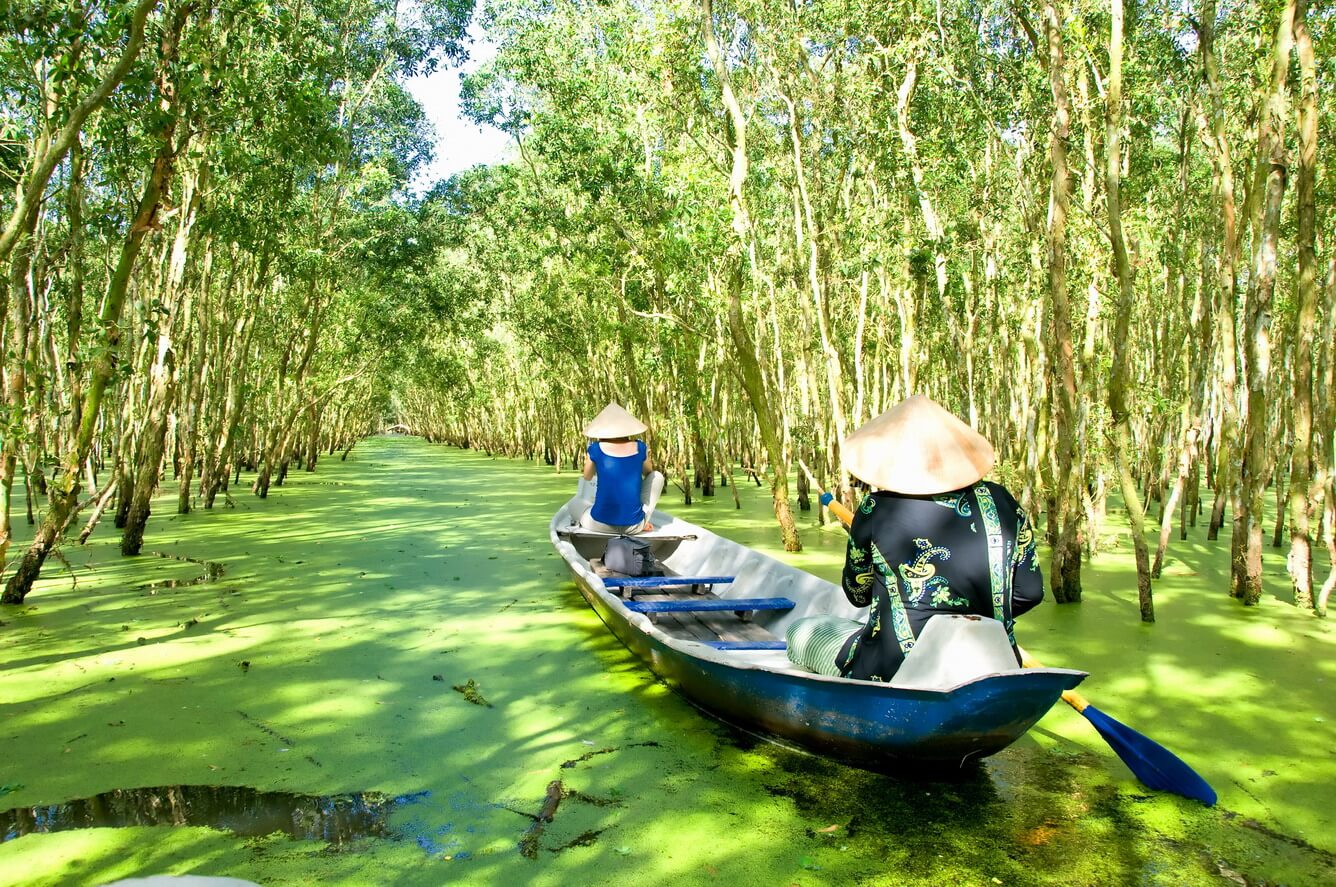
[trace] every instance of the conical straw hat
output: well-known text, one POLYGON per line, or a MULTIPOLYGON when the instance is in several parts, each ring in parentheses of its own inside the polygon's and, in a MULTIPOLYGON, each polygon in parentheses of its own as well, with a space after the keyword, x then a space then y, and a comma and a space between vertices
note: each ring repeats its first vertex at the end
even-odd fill
POLYGON ((986 475, 995 462, 995 451, 985 438, 928 397, 917 395, 908 398, 852 433, 841 443, 844 466, 856 477, 877 488, 910 495, 928 495, 947 492, 974 484, 986 475))
POLYGON ((647 432, 647 426, 615 402, 611 402, 592 420, 584 428, 584 436, 597 439, 629 437, 647 432))

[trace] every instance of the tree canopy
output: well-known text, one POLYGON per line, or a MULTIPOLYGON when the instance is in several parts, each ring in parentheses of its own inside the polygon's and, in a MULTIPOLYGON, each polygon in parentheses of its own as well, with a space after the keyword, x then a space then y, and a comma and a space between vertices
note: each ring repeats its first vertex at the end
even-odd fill
POLYGON ((114 513, 128 554, 138 551, 163 471, 178 478, 179 508, 208 507, 249 467, 257 494, 381 426, 400 422, 430 438, 565 466, 579 463, 581 423, 614 398, 648 421, 654 454, 688 501, 743 473, 769 483, 785 546, 802 545, 789 497, 793 464, 805 460, 848 502, 856 493, 839 452, 843 436, 910 393, 928 394, 969 421, 998 448, 997 475, 1045 525, 1056 599, 1079 601, 1081 561, 1101 547, 1109 501, 1129 511, 1138 544, 1142 620, 1154 619, 1151 585, 1177 524, 1232 538, 1233 594, 1246 603, 1260 597, 1264 528, 1283 542, 1297 605, 1323 609, 1334 581, 1314 582, 1313 547, 1335 550, 1336 400, 1328 165, 1330 19, 1301 0, 1026 4, 965 0, 879 4, 497 0, 476 11, 497 55, 463 81, 465 113, 515 140, 514 161, 466 170, 416 196, 409 184, 432 150, 432 131, 404 79, 462 59, 470 2, 287 3, 142 1, 5 5, 0 52, 0 173, 14 186, 0 198, 5 410, 0 555, 8 559, 5 600, 18 602, 78 514, 114 513), (9 552, 17 479, 37 538, 24 552, 9 552), (1272 496, 1280 523, 1262 527, 1272 496), (1157 546, 1141 529, 1158 517, 1157 546))
POLYGON ((927 393, 969 420, 998 447, 1000 477, 1020 490, 1027 509, 1045 515, 1057 600, 1079 600, 1081 558, 1097 549, 1111 490, 1140 525, 1148 504, 1160 508, 1159 550, 1141 552, 1142 619, 1154 619, 1150 588, 1177 518, 1184 535, 1206 505, 1211 539, 1230 515, 1235 595, 1248 603, 1260 596, 1263 493, 1275 489, 1297 603, 1313 607, 1311 540, 1331 537, 1333 275, 1320 269, 1328 143, 1318 137, 1332 110, 1320 101, 1328 23, 1301 3, 1185 4, 832 3, 515 3, 489 4, 483 18, 500 51, 464 85, 469 114, 514 136, 518 161, 460 175, 433 196, 449 218, 450 274, 487 294, 484 304, 436 326, 435 347, 460 359, 465 391, 454 373, 414 375, 402 408, 407 421, 447 440, 566 463, 579 458, 579 421, 616 397, 650 420, 652 444, 688 497, 737 465, 768 470, 787 547, 801 544, 789 511, 789 466, 801 457, 850 497, 838 444, 846 433, 910 393, 927 393))

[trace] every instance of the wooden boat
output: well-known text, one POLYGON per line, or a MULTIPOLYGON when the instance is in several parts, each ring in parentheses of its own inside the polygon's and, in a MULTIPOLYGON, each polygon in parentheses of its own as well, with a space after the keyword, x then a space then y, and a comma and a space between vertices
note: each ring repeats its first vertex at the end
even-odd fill
POLYGON ((550 539, 570 569, 584 597, 614 634, 661 678, 697 705, 722 721, 864 767, 893 767, 904 762, 931 761, 957 765, 996 753, 1024 734, 1068 690, 1080 683, 1086 673, 1067 669, 1019 669, 1001 624, 992 619, 958 616, 932 618, 892 682, 884 683, 824 676, 806 671, 787 660, 784 640, 787 627, 799 617, 826 613, 853 619, 867 614, 849 605, 837 586, 659 510, 650 517, 654 530, 637 536, 648 541, 665 574, 658 577, 629 577, 603 569, 602 558, 610 535, 581 529, 578 521, 593 499, 582 481, 582 492, 560 508, 550 523, 550 539))

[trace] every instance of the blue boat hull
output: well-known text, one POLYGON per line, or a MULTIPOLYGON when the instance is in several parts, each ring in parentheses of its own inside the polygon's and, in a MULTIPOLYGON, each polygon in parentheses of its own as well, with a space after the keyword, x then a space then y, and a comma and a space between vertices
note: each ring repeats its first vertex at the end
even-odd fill
POLYGON ((1085 675, 1077 672, 1025 672, 986 677, 945 692, 895 687, 889 684, 824 678, 820 676, 733 666, 690 654, 631 624, 625 611, 573 570, 583 596, 622 643, 643 660, 653 672, 700 707, 727 723, 789 741, 812 751, 867 767, 890 767, 910 762, 937 762, 955 766, 996 753, 1019 738, 1050 709, 1064 691, 1078 685, 1085 675))

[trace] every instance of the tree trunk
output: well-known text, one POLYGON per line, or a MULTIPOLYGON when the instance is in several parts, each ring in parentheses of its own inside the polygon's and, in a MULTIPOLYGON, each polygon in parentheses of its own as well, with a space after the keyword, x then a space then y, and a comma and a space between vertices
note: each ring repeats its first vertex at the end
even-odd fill
POLYGON ((1204 0, 1198 22, 1199 49, 1209 98, 1211 156, 1222 224, 1222 239, 1218 272, 1219 290, 1216 300, 1217 333, 1221 372, 1220 383, 1221 414, 1219 426, 1215 433, 1214 498, 1207 539, 1215 540, 1222 525, 1225 505, 1237 493, 1232 451, 1239 428, 1237 401, 1237 341, 1235 320, 1236 298, 1236 265, 1238 257, 1239 239, 1234 192, 1233 163, 1228 141, 1218 61, 1214 46, 1214 25, 1216 17, 1216 0, 1204 0))
POLYGON ((168 430, 171 423, 178 387, 174 338, 178 317, 183 313, 188 324, 191 318, 193 298, 186 296, 182 311, 181 296, 191 235, 199 209, 201 189, 207 186, 207 167, 187 170, 183 173, 182 205, 163 287, 162 301, 168 308, 159 318, 157 355, 150 371, 150 393, 144 423, 136 453, 138 461, 134 468, 134 486, 121 545, 122 554, 128 556, 139 555, 154 495, 158 489, 168 430))
POLYGON ((768 454, 772 476, 771 489, 775 514, 780 527, 782 540, 786 551, 800 551, 802 547, 790 505, 786 466, 772 406, 762 375, 751 337, 741 313, 741 270, 737 269, 733 276, 729 301, 729 326, 743 387, 747 392, 755 412, 763 444, 768 454))
POLYGON ((97 496, 94 510, 80 533, 78 540, 80 545, 84 545, 98 524, 115 489, 113 485, 109 485, 97 496))
MULTIPOLYGON (((12 537, 11 510, 12 491, 25 435, 18 433, 27 412, 28 385, 26 356, 32 319, 29 280, 37 215, 33 214, 11 257, 8 280, 0 281, 0 330, 0 346, 15 357, 1 368, 8 418, 0 447, 0 570, 4 566, 12 537), (4 342, 5 334, 10 341, 4 342)), ((25 483, 25 493, 31 502, 31 483, 25 483)))
POLYGON ((1075 365, 1067 284, 1066 221, 1070 198, 1070 179, 1066 144, 1069 136, 1071 111, 1065 76, 1065 59, 1062 35, 1063 21, 1053 0, 1045 0, 1043 9, 1047 47, 1047 64, 1055 114, 1050 139, 1051 175, 1049 193, 1048 258, 1048 291, 1052 320, 1050 333, 1049 388, 1054 405, 1053 419, 1057 457, 1057 477, 1058 537, 1052 553, 1050 583, 1056 602, 1064 603, 1081 601, 1081 499, 1079 487, 1082 476, 1079 465, 1075 365))
POLYGON ((1288 506, 1291 543, 1287 561, 1296 606, 1305 609, 1313 607, 1313 576, 1310 527, 1310 519, 1315 507, 1312 484, 1313 392, 1314 384, 1313 353, 1317 306, 1315 196, 1318 116, 1317 85, 1314 50, 1306 19, 1308 0, 1296 0, 1294 15, 1294 36, 1300 64, 1299 127, 1299 153, 1297 173, 1297 236, 1298 264, 1297 301, 1292 342, 1294 388, 1291 425, 1294 440, 1288 498, 1288 506))
POLYGON ((780 425, 774 412, 752 337, 742 313, 742 297, 744 266, 751 256, 752 236, 744 189, 748 173, 748 159, 746 147, 746 118, 734 93, 728 69, 714 33, 712 0, 702 0, 702 25, 707 51, 720 86, 727 117, 726 139, 730 150, 731 166, 729 186, 729 199, 736 245, 730 252, 728 279, 728 325, 741 382, 750 399, 762 439, 771 463, 773 504, 786 551, 801 551, 801 543, 790 507, 786 467, 779 431, 780 425))
POLYGON ((122 554, 128 556, 138 555, 142 547, 144 533, 151 510, 152 498, 158 487, 164 451, 168 417, 175 399, 175 361, 171 345, 170 318, 164 318, 158 341, 158 355, 151 370, 149 403, 137 451, 137 464, 131 468, 134 479, 121 545, 122 554))
POLYGON ((1257 247, 1254 254, 1254 268, 1245 315, 1247 331, 1247 371, 1244 389, 1248 407, 1243 449, 1242 500, 1245 510, 1233 527, 1236 538, 1243 533, 1243 557, 1232 560, 1232 584, 1245 604, 1257 604, 1262 593, 1263 504, 1266 480, 1269 475, 1267 427, 1268 393, 1271 353, 1270 327, 1282 202, 1287 178, 1287 161, 1284 141, 1285 93, 1295 14, 1295 0, 1289 0, 1282 11, 1273 46, 1271 81, 1259 127, 1258 161, 1265 164, 1263 198, 1261 227, 1256 233, 1257 247))
POLYGON ((175 87, 171 79, 179 41, 187 16, 186 7, 178 7, 174 20, 163 34, 157 84, 164 109, 164 123, 159 135, 158 150, 102 303, 100 318, 104 346, 95 363, 84 400, 81 422, 72 452, 67 455, 62 489, 52 490, 50 507, 20 563, 6 584, 0 603, 22 604, 37 578, 46 558, 63 532, 78 503, 81 470, 91 448, 102 401, 115 371, 121 335, 119 322, 132 272, 146 234, 157 227, 156 216, 170 179, 175 160, 183 146, 174 144, 178 119, 175 87))
POLYGON ((320 421, 321 413, 314 404, 307 412, 308 424, 308 434, 304 468, 305 472, 315 472, 319 455, 320 429, 320 421))
POLYGON ((1143 509, 1129 463, 1132 437, 1127 396, 1129 377, 1128 337, 1131 313, 1135 298, 1134 272, 1129 261, 1121 223, 1121 128, 1123 25, 1123 0, 1111 0, 1110 66, 1107 78, 1106 145, 1106 199, 1115 276, 1120 288, 1112 343, 1113 359, 1108 396, 1113 425, 1113 449, 1131 529, 1137 568, 1140 617, 1143 622, 1154 622, 1149 555, 1145 535, 1143 509))

